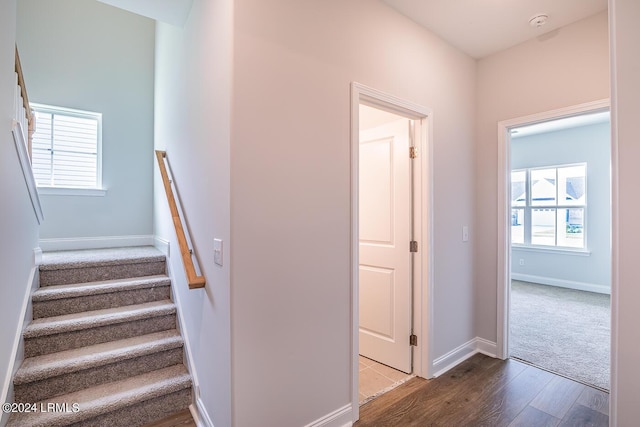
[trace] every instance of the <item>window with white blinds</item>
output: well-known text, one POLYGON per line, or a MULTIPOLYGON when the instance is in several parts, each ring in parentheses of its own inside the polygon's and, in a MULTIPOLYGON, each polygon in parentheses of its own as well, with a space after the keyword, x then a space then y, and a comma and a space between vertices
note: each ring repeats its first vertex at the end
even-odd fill
POLYGON ((89 112, 36 104, 31 104, 36 114, 36 130, 33 136, 32 155, 32 166, 37 185, 43 187, 94 189, 101 187, 101 114, 89 112))

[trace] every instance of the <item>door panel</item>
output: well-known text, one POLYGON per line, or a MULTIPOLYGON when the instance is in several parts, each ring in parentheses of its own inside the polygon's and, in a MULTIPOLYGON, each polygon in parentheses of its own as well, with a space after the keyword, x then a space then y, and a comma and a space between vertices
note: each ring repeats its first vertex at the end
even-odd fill
POLYGON ((365 332, 387 341, 393 341, 393 336, 394 326, 393 322, 394 314, 394 305, 389 301, 393 301, 395 281, 394 274, 394 270, 360 265, 360 300, 367 303, 361 304, 360 317, 360 329, 365 332))
POLYGON ((407 373, 411 372, 412 352, 408 341, 411 330, 411 254, 408 247, 411 239, 411 207, 409 143, 409 123, 406 118, 392 123, 361 131, 360 136, 359 181, 359 220, 360 244, 359 248, 360 354, 407 373))

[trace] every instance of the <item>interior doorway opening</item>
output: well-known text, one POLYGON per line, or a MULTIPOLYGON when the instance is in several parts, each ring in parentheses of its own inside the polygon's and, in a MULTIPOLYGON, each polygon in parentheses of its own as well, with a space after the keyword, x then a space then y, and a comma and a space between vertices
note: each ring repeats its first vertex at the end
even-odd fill
POLYGON ((408 337, 413 333, 413 310, 412 297, 414 284, 412 268, 414 254, 406 244, 414 239, 412 159, 410 153, 414 138, 414 121, 405 117, 361 103, 359 107, 359 330, 359 402, 362 404, 390 390, 410 378, 413 372, 412 363, 413 355, 408 337))
POLYGON ((512 357, 605 391, 609 390, 611 259, 611 231, 610 126, 608 101, 600 101, 500 123, 501 149, 501 165, 504 169, 504 195, 500 218, 504 229, 504 250, 499 258, 498 348, 500 358, 512 357))
POLYGON ((360 394, 360 371, 376 371, 394 384, 411 375, 430 378, 433 364, 430 357, 431 273, 432 256, 431 251, 431 179, 430 110, 357 83, 352 83, 351 143, 352 153, 352 210, 351 260, 352 270, 351 292, 352 298, 352 409, 356 421, 359 416, 359 403, 367 398, 366 393, 360 394))

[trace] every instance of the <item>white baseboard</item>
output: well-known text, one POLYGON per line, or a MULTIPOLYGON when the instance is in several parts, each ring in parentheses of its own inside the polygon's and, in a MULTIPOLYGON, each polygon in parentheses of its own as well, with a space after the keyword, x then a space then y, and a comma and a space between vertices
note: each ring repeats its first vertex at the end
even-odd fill
POLYGON ((171 291, 171 296, 177 308, 177 328, 180 332, 183 338, 184 360, 186 366, 192 378, 193 397, 195 404, 190 405, 189 409, 195 422, 198 427, 215 427, 199 395, 199 378, 192 355, 188 333, 185 327, 185 323, 178 293, 175 292, 176 280, 171 267, 170 248, 170 242, 156 236, 153 239, 153 245, 167 257, 167 274, 172 282, 171 291))
POLYGON ((566 280, 526 274, 512 273, 511 275, 511 279, 521 281, 566 288, 604 294, 610 294, 611 292, 610 286, 601 285, 589 283, 566 280))
POLYGON ((434 361, 434 377, 438 377, 474 355, 480 353, 496 358, 497 347, 496 343, 486 340, 482 338, 476 337, 438 358, 434 361))
POLYGON ((153 246, 154 246, 159 250, 168 258, 170 257, 170 242, 159 237, 155 236, 153 246))
MULTIPOLYGON (((22 338, 23 328, 32 320, 31 303, 31 297, 32 293, 39 285, 38 266, 41 264, 42 252, 39 248, 35 248, 33 252, 33 262, 25 290, 21 310, 22 316, 16 328, 13 344, 12 353, 0 393, 0 403, 13 402, 13 378, 18 368, 21 364, 24 358, 24 348, 22 338)), ((9 413, 0 413, 0 425, 3 425, 8 419, 9 413)))
POLYGON ((214 425, 210 418, 202 401, 199 397, 195 400, 195 405, 191 404, 189 408, 192 416, 197 427, 214 427, 214 425))
POLYGON ((40 239, 40 246, 43 251, 68 250, 92 249, 139 246, 154 246, 154 236, 150 235, 132 235, 130 236, 113 236, 91 237, 67 238, 40 239))
POLYGON ((477 353, 481 353, 488 356, 493 358, 497 358, 497 344, 488 340, 478 337, 476 337, 475 340, 477 353))
POLYGON ((305 427, 349 427, 353 425, 352 418, 352 404, 348 404, 306 425, 305 427))

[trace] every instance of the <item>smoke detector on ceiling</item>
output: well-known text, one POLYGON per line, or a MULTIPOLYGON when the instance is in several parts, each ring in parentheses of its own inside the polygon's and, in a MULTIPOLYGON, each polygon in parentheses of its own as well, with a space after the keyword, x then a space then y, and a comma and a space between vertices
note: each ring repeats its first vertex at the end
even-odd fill
POLYGON ((544 14, 538 14, 530 19, 529 22, 530 26, 531 26, 535 28, 539 28, 546 24, 546 23, 548 19, 548 15, 544 14))

